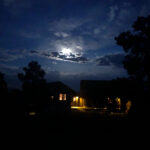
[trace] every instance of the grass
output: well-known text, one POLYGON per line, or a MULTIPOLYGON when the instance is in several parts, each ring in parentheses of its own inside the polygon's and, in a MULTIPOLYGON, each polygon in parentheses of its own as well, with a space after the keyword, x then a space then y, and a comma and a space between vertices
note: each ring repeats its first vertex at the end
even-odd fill
POLYGON ((14 140, 14 141, 26 143, 26 145, 33 144, 31 145, 35 146, 39 145, 43 140, 48 147, 62 145, 62 147, 68 146, 70 143, 73 147, 81 144, 84 145, 92 144, 95 145, 103 145, 105 142, 105 146, 109 145, 108 142, 113 141, 116 145, 118 141, 119 142, 126 142, 126 140, 131 142, 136 136, 136 134, 140 134, 141 130, 139 129, 137 132, 136 128, 139 127, 138 124, 131 119, 125 114, 117 113, 101 113, 97 110, 81 110, 73 109, 70 113, 66 113, 51 114, 40 116, 32 116, 25 120, 19 120, 19 117, 16 121, 12 120, 7 123, 5 134, 7 140, 14 140))

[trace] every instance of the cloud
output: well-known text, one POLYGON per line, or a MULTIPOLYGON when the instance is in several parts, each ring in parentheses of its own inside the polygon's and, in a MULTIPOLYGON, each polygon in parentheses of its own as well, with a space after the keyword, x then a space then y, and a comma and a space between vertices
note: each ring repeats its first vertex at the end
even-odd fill
MULTIPOLYGON (((115 42, 114 37, 123 31, 127 29, 132 24, 128 23, 136 17, 135 13, 137 13, 137 9, 133 7, 132 2, 130 3, 125 2, 121 3, 116 3, 114 2, 111 6, 106 4, 107 9, 106 9, 99 5, 90 6, 88 10, 87 9, 83 9, 84 14, 77 16, 72 16, 71 14, 65 18, 59 16, 54 18, 44 20, 41 28, 40 22, 35 28, 32 24, 28 31, 24 29, 25 30, 19 32, 22 37, 19 37, 21 42, 26 44, 25 46, 29 47, 33 47, 38 50, 34 51, 32 50, 29 54, 20 52, 15 55, 15 53, 9 53, 5 52, 5 54, 0 54, 0 60, 6 61, 8 60, 14 60, 23 57, 27 55, 31 55, 48 58, 49 59, 60 60, 74 62, 87 62, 88 58, 88 54, 93 54, 99 51, 103 51, 103 48, 114 46, 115 42), (71 49, 71 54, 67 56, 61 53, 63 48, 71 49), (33 44, 31 40, 31 39, 34 39, 33 44), (93 53, 90 51, 96 51, 93 53), (37 46, 32 46, 35 44, 37 46)), ((3 4, 11 9, 16 7, 17 9, 21 7, 26 8, 31 5, 24 3, 29 3, 29 0, 4 0, 3 4)), ((142 10, 139 9, 139 12, 143 13, 147 5, 146 4, 141 6, 142 10)), ((34 14, 36 19, 36 12, 35 14, 34 14)), ((42 20, 38 20, 39 16, 37 22, 42 20)), ((91 55, 90 57, 95 57, 91 55)))
POLYGON ((59 55, 59 53, 57 52, 51 52, 50 55, 52 57, 58 57, 59 55))
POLYGON ((70 57, 72 58, 68 58, 64 59, 72 62, 84 63, 88 61, 89 60, 85 57, 70 57))
POLYGON ((34 54, 35 52, 35 54, 39 53, 35 50, 31 50, 30 53, 34 54))
POLYGON ((62 18, 64 19, 54 20, 53 22, 49 23, 49 31, 54 32, 62 32, 66 33, 64 32, 69 32, 74 30, 78 28, 82 25, 87 22, 87 19, 84 19, 84 20, 80 18, 66 18, 68 19, 62 18))
POLYGON ((72 53, 83 53, 84 49, 85 51, 84 47, 83 38, 80 36, 71 35, 65 38, 55 39, 50 40, 49 43, 50 41, 50 46, 57 51, 60 51, 61 52, 63 48, 72 49, 70 50, 74 52, 72 53))
POLYGON ((100 58, 96 59, 96 62, 98 66, 109 66, 122 67, 123 66, 123 62, 125 55, 126 54, 120 53, 116 54, 112 54, 101 56, 100 58))
POLYGON ((60 52, 55 52, 57 51, 53 52, 49 52, 45 51, 45 52, 40 51, 42 52, 38 51, 40 52, 33 50, 29 52, 33 55, 36 55, 40 57, 44 57, 49 59, 58 60, 72 62, 80 63, 84 63, 88 62, 88 58, 85 57, 81 55, 77 54, 77 55, 72 53, 66 54, 64 54, 60 52))
POLYGON ((119 7, 119 11, 118 9, 117 14, 115 19, 115 23, 118 27, 119 28, 123 30, 130 28, 132 24, 137 18, 140 14, 140 11, 139 11, 141 8, 141 6, 136 5, 138 6, 134 7, 134 4, 129 2, 123 2, 119 7))
MULTIPOLYGON (((92 18, 87 18, 86 16, 83 20, 83 18, 73 18, 73 17, 71 18, 56 20, 50 23, 49 28, 49 32, 56 36, 57 37, 59 38, 50 39, 49 43, 57 50, 60 50, 61 47, 66 47, 74 49, 74 51, 87 51, 92 49, 93 50, 97 49, 101 47, 103 42, 101 42, 102 38, 101 39, 102 33, 100 36, 100 34, 96 37, 93 33, 93 29, 96 35, 101 29, 99 25, 94 23, 93 25, 93 21, 92 18)), ((105 31, 106 33, 106 30, 105 31)))
POLYGON ((88 58, 84 57, 81 53, 77 53, 71 52, 67 54, 65 54, 61 51, 57 52, 59 51, 54 51, 38 49, 39 50, 33 49, 34 50, 20 49, 0 49, 0 61, 3 62, 9 62, 14 61, 18 59, 24 58, 28 56, 29 57, 35 56, 37 57, 41 57, 49 59, 56 60, 72 62, 80 63, 84 63, 88 61, 88 58))
POLYGON ((4 62, 13 61, 17 59, 23 58, 23 57, 27 55, 27 52, 25 50, 21 50, 17 49, 16 50, 10 49, 0 49, 0 61, 4 62))
POLYGON ((109 21, 113 21, 116 16, 116 13, 118 9, 118 6, 116 5, 112 6, 110 6, 109 19, 109 21))
POLYGON ((62 37, 65 38, 69 36, 69 34, 64 32, 55 32, 54 35, 58 37, 62 37))
POLYGON ((71 53, 66 55, 64 54, 63 54, 56 52, 51 52, 50 54, 50 58, 58 60, 69 61, 69 62, 84 63, 88 61, 89 60, 85 57, 81 56, 76 56, 76 55, 71 53))
POLYGON ((19 67, 17 66, 4 64, 0 63, 0 70, 1 68, 4 72, 4 70, 11 71, 15 71, 15 73, 18 69, 19 71, 19 67))
POLYGON ((150 2, 150 1, 147 1, 147 3, 142 5, 141 9, 139 13, 139 16, 148 16, 146 15, 150 14, 150 8, 149 10, 150 2))
POLYGON ((45 76, 48 82, 59 81, 60 79, 60 72, 55 70, 51 70, 51 68, 44 68, 45 71, 46 69, 46 76, 45 76))
POLYGON ((104 7, 103 9, 100 5, 100 4, 93 7, 90 7, 90 9, 86 10, 87 15, 84 15, 77 18, 72 16, 72 17, 63 18, 54 20, 49 23, 49 27, 48 29, 51 34, 55 35, 53 40, 50 39, 48 43, 52 43, 51 44, 57 51, 62 46, 70 47, 75 49, 75 45, 79 44, 79 46, 82 47, 83 54, 85 51, 98 50, 115 45, 115 42, 114 37, 125 30, 130 28, 133 22, 140 13, 140 12, 143 13, 143 11, 146 6, 140 6, 133 7, 135 3, 129 2, 125 2, 117 3, 113 2, 113 5, 109 5, 107 6, 102 3, 104 7), (141 8, 142 7, 143 10, 138 12, 141 8))
MULTIPOLYGON (((115 37, 118 32, 119 35, 120 29, 115 23, 111 24, 109 23, 111 22, 104 21, 106 22, 95 21, 96 18, 87 18, 81 19, 73 18, 72 16, 72 18, 56 20, 50 23, 49 27, 49 31, 52 35, 56 35, 53 38, 49 39, 47 48, 49 46, 50 46, 57 51, 58 51, 62 48, 60 47, 65 47, 69 48, 74 49, 74 51, 81 53, 83 53, 86 51, 97 50, 108 46, 115 45, 114 37, 115 37)), ((114 10, 118 9, 117 6, 114 6, 113 9, 114 10)), ((114 17, 112 13, 111 15, 111 20, 114 17)), ((45 42, 44 45, 45 47, 45 42)))

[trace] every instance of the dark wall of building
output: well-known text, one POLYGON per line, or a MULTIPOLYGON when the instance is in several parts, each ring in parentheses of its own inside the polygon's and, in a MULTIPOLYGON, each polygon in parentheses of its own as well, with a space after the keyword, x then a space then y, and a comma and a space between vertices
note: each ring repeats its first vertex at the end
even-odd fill
POLYGON ((106 104, 108 96, 109 97, 112 99, 116 99, 114 98, 119 97, 122 99, 120 100, 126 101, 127 99, 131 99, 130 100, 134 98, 134 95, 136 95, 137 89, 136 91, 137 86, 133 81, 125 80, 111 80, 107 81, 93 80, 82 80, 80 83, 80 90, 81 96, 85 98, 87 106, 98 107, 104 107, 106 104))
POLYGON ((54 100, 57 100, 55 101, 59 100, 59 95, 62 94, 66 94, 66 97, 67 101, 71 101, 74 95, 75 97, 76 93, 76 92, 66 85, 64 83, 60 82, 51 82, 53 83, 49 83, 48 86, 48 93, 49 97, 54 96, 54 100))

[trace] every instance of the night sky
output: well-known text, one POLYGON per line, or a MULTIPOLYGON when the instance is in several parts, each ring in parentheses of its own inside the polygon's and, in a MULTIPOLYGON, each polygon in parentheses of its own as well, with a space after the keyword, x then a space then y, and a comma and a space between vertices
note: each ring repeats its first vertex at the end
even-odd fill
POLYGON ((127 30, 131 30, 132 25, 138 16, 147 16, 150 12, 150 0, 0 0, 0 71, 4 73, 8 86, 18 88, 22 86, 17 78, 18 73, 22 72, 22 67, 26 66, 32 60, 38 61, 39 63, 46 72, 46 77, 47 81, 62 81, 75 90, 79 90, 80 80, 82 79, 107 80, 114 79, 118 77, 126 77, 128 72, 123 68, 122 61, 125 54, 121 47, 117 46, 114 37, 127 30))

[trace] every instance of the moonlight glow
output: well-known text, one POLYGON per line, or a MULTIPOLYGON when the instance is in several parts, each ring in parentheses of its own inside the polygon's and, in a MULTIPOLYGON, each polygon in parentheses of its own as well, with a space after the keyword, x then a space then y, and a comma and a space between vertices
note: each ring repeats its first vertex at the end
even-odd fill
POLYGON ((62 51, 63 54, 68 55, 73 51, 69 48, 63 48, 62 51))

